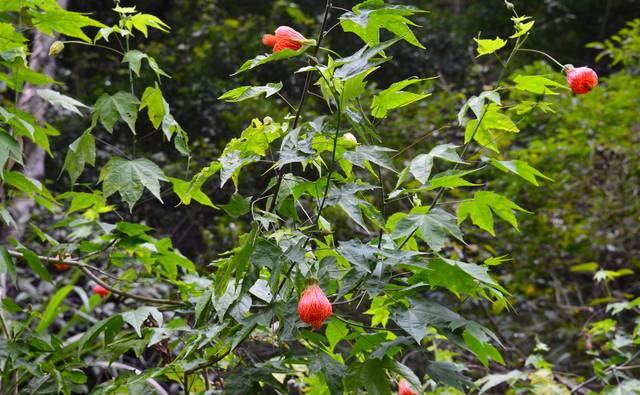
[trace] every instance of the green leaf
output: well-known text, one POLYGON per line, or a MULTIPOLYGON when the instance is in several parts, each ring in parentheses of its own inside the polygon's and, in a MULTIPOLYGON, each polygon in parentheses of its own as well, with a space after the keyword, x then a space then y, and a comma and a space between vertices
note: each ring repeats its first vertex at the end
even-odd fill
POLYGON ((93 166, 95 165, 95 140, 90 130, 87 130, 77 139, 73 143, 69 145, 69 149, 65 158, 64 169, 68 172, 71 179, 71 183, 74 184, 82 173, 86 164, 93 166))
POLYGON ((470 325, 463 331, 463 338, 467 346, 472 353, 474 353, 484 366, 487 367, 490 358, 502 365, 506 364, 501 355, 495 347, 490 344, 488 336, 478 327, 474 325, 470 325))
POLYGON ((427 366, 426 371, 430 378, 437 382, 453 387, 463 392, 465 386, 471 386, 473 383, 462 373, 464 369, 463 365, 459 365, 449 362, 436 361, 427 366))
POLYGON ((450 162, 459 163, 465 163, 459 156, 456 151, 457 146, 452 144, 443 144, 435 147, 427 154, 420 154, 413 159, 409 167, 411 174, 424 185, 428 181, 433 165, 434 158, 439 158, 450 162))
POLYGON ((489 105, 484 115, 481 119, 480 125, 476 128, 479 120, 475 119, 468 122, 465 131, 465 143, 469 142, 472 138, 481 145, 496 152, 499 152, 496 143, 502 135, 501 132, 518 133, 519 129, 509 116, 501 112, 499 106, 493 104, 489 105))
POLYGON ((263 123, 257 119, 253 119, 250 125, 242 132, 240 137, 231 139, 227 144, 222 155, 223 157, 232 152, 237 151, 244 156, 251 154, 255 154, 264 157, 272 142, 284 135, 286 131, 286 124, 274 123, 263 123))
POLYGON ((507 198, 494 192, 488 191, 480 191, 475 193, 473 199, 461 203, 458 208, 457 215, 459 224, 463 222, 466 218, 470 216, 473 223, 477 226, 495 236, 493 214, 494 213, 510 224, 519 231, 515 214, 515 210, 523 212, 530 213, 507 198))
POLYGON ((283 86, 282 82, 276 83, 269 83, 263 86, 244 86, 236 88, 226 92, 217 99, 222 100, 229 102, 238 102, 260 96, 261 94, 265 94, 266 97, 269 97, 275 94, 281 90, 283 86))
POLYGON ((51 325, 57 316, 60 312, 59 307, 68 294, 75 287, 72 285, 66 285, 56 291, 49 301, 35 330, 37 333, 41 333, 51 325))
POLYGON ((22 8, 22 4, 23 0, 4 0, 0 5, 0 12, 18 11, 22 8))
POLYGON ((347 80, 359 75, 359 74, 368 72, 373 68, 391 59, 390 58, 384 57, 380 58, 376 56, 386 49, 400 40, 400 38, 394 38, 396 39, 389 40, 372 47, 365 46, 352 55, 335 61, 336 66, 338 66, 334 72, 334 77, 339 78, 343 80, 347 80))
POLYGON ((89 343, 93 346, 92 341, 101 333, 114 332, 118 330, 122 327, 124 322, 120 314, 117 314, 110 317, 100 321, 96 323, 83 334, 79 341, 79 349, 82 350, 84 349, 86 344, 89 343))
POLYGON ((450 331, 454 331, 467 325, 468 321, 456 313, 438 303, 420 298, 409 298, 411 303, 411 307, 407 309, 396 309, 392 317, 393 321, 415 339, 418 344, 427 334, 426 330, 428 326, 432 326, 450 331))
POLYGON ((513 80, 516 84, 516 89, 542 95, 556 95, 558 94, 553 88, 570 89, 563 84, 562 84, 542 76, 532 75, 517 75, 513 80))
POLYGON ((235 150, 219 158, 219 161, 222 167, 220 176, 221 182, 221 187, 231 178, 237 190, 237 185, 239 173, 242 168, 260 159, 259 155, 250 155, 246 157, 241 157, 241 151, 235 150))
POLYGON ((342 157, 351 163, 362 168, 367 168, 367 162, 371 162, 396 173, 396 171, 391 160, 388 156, 388 153, 396 151, 385 147, 369 145, 358 145, 354 151, 348 151, 342 157))
POLYGON ((274 61, 282 60, 290 58, 295 57, 305 52, 310 46, 303 45, 300 49, 294 51, 290 49, 286 48, 280 51, 269 54, 265 54, 259 55, 254 58, 243 63, 241 67, 234 73, 231 75, 233 76, 243 72, 254 68, 267 63, 274 61))
POLYGON ((391 395, 391 391, 389 383, 386 376, 382 361, 378 359, 369 359, 361 366, 359 374, 359 378, 362 386, 367 390, 367 394, 372 395, 391 395))
POLYGON ((371 112, 374 117, 379 118, 385 118, 388 111, 394 109, 406 106, 430 96, 430 93, 424 94, 425 93, 419 94, 403 91, 404 88, 411 85, 428 80, 427 78, 423 79, 412 78, 394 83, 388 88, 374 96, 371 106, 371 112))
POLYGON ((344 184, 338 188, 333 185, 330 186, 328 197, 326 202, 327 206, 338 206, 356 223, 366 231, 369 232, 364 220, 363 214, 367 212, 369 219, 373 220, 381 226, 382 218, 379 218, 379 213, 376 208, 372 206, 369 202, 356 196, 356 193, 375 189, 375 187, 369 185, 351 184, 344 184))
POLYGON ((491 389, 503 383, 509 383, 509 385, 513 385, 516 382, 522 380, 526 380, 529 374, 517 370, 513 370, 503 374, 494 374, 488 375, 476 381, 476 385, 480 386, 478 394, 482 394, 491 389))
POLYGON ((244 197, 236 192, 232 195, 230 200, 228 204, 221 205, 222 209, 230 216, 233 218, 237 218, 248 213, 250 209, 251 197, 244 197))
POLYGON ((396 224, 391 236, 395 240, 408 237, 417 229, 417 235, 427 243, 434 252, 440 251, 444 246, 448 233, 463 242, 463 236, 461 231, 456 222, 455 216, 437 207, 432 209, 427 214, 419 213, 412 213, 403 218, 396 224))
POLYGON ((382 0, 369 0, 354 6, 352 12, 347 12, 340 16, 340 22, 342 27, 345 32, 352 32, 357 35, 366 43, 370 46, 374 46, 379 43, 380 29, 388 30, 399 38, 403 39, 413 45, 424 49, 424 46, 416 38, 409 26, 418 26, 405 17, 426 11, 423 11, 411 6, 399 5, 388 5, 382 0))
POLYGON ((0 205, 0 217, 4 223, 8 226, 15 228, 18 226, 8 210, 2 205, 0 205))
POLYGON ((192 199, 201 204, 216 209, 217 207, 210 199, 205 193, 200 190, 200 187, 196 188, 191 188, 191 182, 170 177, 169 176, 168 181, 172 183, 173 190, 180 199, 183 204, 188 205, 190 204, 192 199))
POLYGON ((408 367, 400 362, 393 360, 388 359, 384 362, 387 369, 392 371, 403 377, 405 379, 410 383, 416 393, 422 393, 422 386, 420 380, 412 370, 408 367))
POLYGON ((131 31, 132 27, 142 32, 145 37, 149 36, 148 35, 148 27, 154 28, 160 30, 164 32, 168 32, 169 26, 156 16, 149 14, 139 13, 130 17, 126 20, 125 25, 127 29, 131 31))
POLYGON ((599 264, 596 262, 590 262, 588 263, 580 264, 571 266, 570 269, 571 272, 595 272, 599 269, 599 264))
POLYGON ((103 191, 105 199, 117 191, 124 201, 128 203, 130 211, 141 196, 145 187, 161 202, 160 187, 159 181, 165 181, 167 180, 162 171, 157 165, 147 159, 141 158, 133 160, 129 160, 119 157, 112 157, 102 169, 100 173, 99 182, 103 182, 103 191))
MULTIPOLYGON (((5 171, 4 176, 6 184, 10 185, 30 196, 36 199, 43 197, 51 203, 57 203, 51 192, 39 181, 30 177, 24 175, 23 173, 15 171, 5 171)), ((40 199, 38 203, 45 204, 46 202, 40 199)), ((49 203, 47 208, 51 210, 53 207, 49 203)))
POLYGON ((134 310, 128 311, 122 314, 122 318, 124 322, 130 324, 133 328, 138 336, 142 338, 141 326, 147 319, 150 316, 155 320, 158 325, 158 327, 162 327, 163 321, 163 315, 157 308, 153 307, 146 306, 142 306, 134 310))
POLYGON ((244 235, 241 245, 233 256, 228 262, 226 267, 221 275, 216 276, 215 292, 213 296, 216 299, 222 296, 227 291, 229 282, 234 273, 235 277, 240 279, 244 276, 249 264, 249 259, 255 249, 257 237, 257 227, 254 226, 250 233, 244 235))
POLYGON ((79 107, 84 108, 90 108, 79 101, 55 91, 48 89, 38 89, 36 91, 39 96, 46 101, 52 105, 52 106, 62 108, 82 116, 82 114, 79 107))
POLYGON ((329 342, 329 349, 332 353, 337 344, 349 334, 349 330, 344 322, 336 319, 332 319, 327 325, 325 332, 327 339, 329 342))
POLYGON ((30 250, 24 247, 20 247, 16 250, 21 253, 28 265, 39 277, 48 282, 51 282, 51 277, 45 266, 41 262, 37 254, 30 250))
POLYGON ((82 30, 84 27, 91 26, 104 28, 105 25, 80 13, 67 11, 60 9, 58 10, 47 10, 43 12, 38 12, 34 10, 29 10, 29 13, 32 17, 32 22, 35 27, 47 35, 53 36, 55 31, 65 35, 78 38, 86 42, 91 43, 90 39, 82 30))
POLYGON ((480 39, 474 38, 474 39, 478 45, 477 48, 478 57, 489 54, 491 54, 502 48, 506 45, 507 41, 497 37, 494 39, 480 39))
POLYGON ((426 276, 431 286, 441 286, 446 288, 458 296, 462 294, 474 296, 479 293, 482 289, 490 288, 504 294, 508 292, 494 280, 489 274, 487 266, 453 260, 440 257, 429 261, 427 270, 423 272, 426 276))
POLYGON ((555 181, 542 173, 536 169, 525 162, 520 160, 504 161, 499 161, 492 158, 491 161, 492 164, 499 169, 505 172, 511 172, 518 175, 527 181, 534 185, 538 186, 539 184, 536 177, 543 178, 550 181, 555 181))
POLYGON ((13 260, 5 246, 0 245, 0 275, 8 273, 11 279, 14 284, 16 283, 16 273, 15 266, 13 260))
POLYGON ((143 93, 142 99, 140 105, 139 110, 147 109, 149 119, 156 130, 161 125, 166 113, 167 113, 162 92, 156 82, 155 87, 147 87, 143 93))
POLYGON ((128 63, 131 70, 139 77, 141 64, 143 59, 146 59, 148 63, 150 68, 155 72, 159 80, 161 75, 169 78, 171 77, 161 69, 154 58, 140 51, 136 50, 131 50, 126 52, 122 60, 122 63, 128 63))
POLYGON ((133 134, 136 134, 135 125, 138 114, 138 106, 141 102, 134 96, 127 92, 122 91, 113 95, 103 94, 96 102, 93 109, 92 121, 95 126, 98 119, 103 126, 109 133, 113 133, 113 129, 118 120, 122 120, 126 122, 133 134))
POLYGON ((343 377, 345 376, 346 371, 346 367, 335 359, 328 355, 322 352, 319 352, 311 356, 309 366, 310 374, 316 374, 320 373, 324 376, 326 383, 331 395, 340 395, 344 393, 343 377))
POLYGON ((524 16, 518 17, 512 17, 511 19, 514 23, 514 27, 516 31, 510 38, 516 38, 521 36, 527 33, 534 25, 535 21, 528 21, 532 17, 524 16))
POLYGON ((23 164, 22 159, 22 151, 17 141, 11 136, 4 131, 0 130, 0 179, 2 176, 2 171, 6 163, 10 160, 14 161, 20 164, 23 164))
POLYGON ((499 106, 501 105, 501 97, 497 91, 484 91, 478 96, 472 96, 468 99, 463 107, 459 111, 457 116, 459 124, 463 126, 466 125, 466 115, 469 109, 471 109, 477 119, 481 118, 484 112, 485 108, 485 104, 487 99, 499 106))

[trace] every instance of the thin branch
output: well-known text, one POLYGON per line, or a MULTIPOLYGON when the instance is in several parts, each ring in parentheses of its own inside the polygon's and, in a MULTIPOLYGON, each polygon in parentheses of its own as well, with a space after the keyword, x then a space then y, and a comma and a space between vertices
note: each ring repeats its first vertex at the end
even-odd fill
MULTIPOLYGON (((311 73, 307 73, 302 93, 293 124, 291 129, 296 129, 305 103, 311 80, 311 73)), ((322 41, 325 36, 325 29, 331 7, 331 0, 327 0, 323 19, 315 48, 314 47, 313 58, 316 58, 320 48, 322 41)), ((280 189, 284 175, 284 171, 280 170, 278 173, 278 177, 274 189, 273 197, 269 205, 266 210, 268 212, 273 212, 276 206, 278 193, 280 189)))
MULTIPOLYGON (((521 37, 517 38, 515 45, 505 63, 496 84, 496 89, 499 89, 508 67, 514 55, 527 38, 526 35, 521 41, 521 37)), ((471 135, 468 141, 463 146, 462 152, 460 156, 463 161, 464 157, 480 126, 486 114, 489 104, 484 104, 480 117, 478 118, 471 135)), ((444 194, 445 190, 445 187, 441 187, 432 201, 429 207, 429 211, 437 204, 444 194)), ((402 249, 410 239, 414 236, 418 229, 416 227, 404 240, 397 249, 402 249)), ((456 163, 453 169, 454 171, 459 167, 459 163, 456 163)))
MULTIPOLYGON (((52 263, 61 263, 80 268, 83 272, 86 275, 95 282, 111 292, 118 295, 127 297, 149 303, 162 305, 183 306, 187 305, 184 302, 166 299, 160 299, 133 294, 116 288, 105 282, 93 274, 91 270, 101 270, 81 261, 72 259, 60 259, 56 257, 38 256, 41 261, 52 263)), ((24 259, 24 254, 14 250, 9 250, 9 254, 14 257, 24 259)))
MULTIPOLYGON (((91 363, 93 364, 106 369, 111 368, 121 369, 124 370, 133 371, 136 375, 140 375, 142 372, 134 367, 123 363, 117 362, 113 362, 109 363, 104 361, 95 361, 91 363)), ((147 378, 146 381, 149 384, 161 395, 170 395, 158 382, 151 378, 147 378)))
MULTIPOLYGON (((640 351, 638 351, 630 357, 627 361, 618 366, 614 365, 607 368, 602 372, 605 374, 607 374, 613 371, 618 370, 626 366, 640 355, 640 351)), ((577 386, 570 390, 572 394, 576 392, 590 383, 598 379, 599 375, 594 375, 577 386)))

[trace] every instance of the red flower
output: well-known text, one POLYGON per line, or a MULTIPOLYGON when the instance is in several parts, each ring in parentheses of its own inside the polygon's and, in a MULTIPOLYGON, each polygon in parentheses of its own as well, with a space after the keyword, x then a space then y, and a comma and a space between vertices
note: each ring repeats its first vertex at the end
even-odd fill
POLYGON ((110 293, 110 291, 98 284, 96 284, 93 289, 93 292, 96 294, 102 296, 100 297, 105 297, 109 295, 110 293))
POLYGON ((325 320, 332 315, 332 308, 331 304, 317 283, 314 281, 309 284, 303 293, 298 304, 298 311, 300 319, 304 322, 310 325, 316 330, 320 328, 325 320))
POLYGON ((285 26, 280 26, 275 30, 275 35, 267 34, 263 35, 262 40, 263 44, 273 48, 273 52, 277 52, 287 48, 295 51, 301 48, 304 41, 306 41, 305 37, 291 27, 285 26))
POLYGON ((580 67, 576 68, 572 67, 567 67, 566 71, 567 81, 572 91, 576 94, 585 94, 591 91, 598 83, 598 77, 595 71, 590 68, 586 67, 580 67))
POLYGON ((415 392, 414 392, 410 384, 404 379, 404 378, 400 380, 398 390, 398 395, 419 395, 415 392))
POLYGON ((71 268, 71 265, 70 265, 66 263, 55 263, 54 266, 58 271, 65 271, 71 268))
POLYGON ((72 259, 72 256, 69 254, 64 254, 62 255, 58 255, 55 257, 59 262, 54 263, 54 267, 59 271, 65 271, 73 267, 69 264, 62 262, 66 259, 72 259))

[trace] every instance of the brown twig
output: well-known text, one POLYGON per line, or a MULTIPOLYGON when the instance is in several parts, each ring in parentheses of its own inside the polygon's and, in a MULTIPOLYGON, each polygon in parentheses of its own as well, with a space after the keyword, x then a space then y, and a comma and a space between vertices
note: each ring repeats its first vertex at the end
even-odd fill
MULTIPOLYGON (((86 275, 98 284, 102 286, 106 289, 115 294, 137 300, 149 303, 161 305, 183 306, 187 305, 184 302, 173 300, 148 297, 127 292, 114 287, 97 277, 91 270, 95 270, 99 271, 102 270, 79 260, 71 259, 60 259, 56 257, 38 256, 41 261, 52 263, 62 263, 79 268, 86 275)), ((9 250, 9 254, 14 257, 24 259, 24 255, 20 252, 13 250, 9 250)))

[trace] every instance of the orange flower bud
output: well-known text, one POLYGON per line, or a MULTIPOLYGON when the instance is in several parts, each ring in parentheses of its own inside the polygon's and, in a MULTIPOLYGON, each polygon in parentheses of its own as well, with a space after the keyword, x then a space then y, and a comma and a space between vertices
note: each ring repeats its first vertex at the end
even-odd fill
POLYGON ((586 67, 580 67, 576 68, 572 67, 567 67, 566 70, 567 81, 573 93, 578 94, 585 94, 591 91, 598 83, 598 77, 595 71, 590 68, 586 67))
POLYGON ((263 35, 262 40, 263 44, 273 48, 273 52, 277 52, 287 48, 295 51, 301 48, 303 44, 307 44, 309 40, 308 40, 298 32, 292 28, 287 26, 280 26, 275 30, 275 35, 267 34, 263 35))
POLYGON ((332 306, 322 290, 314 280, 307 287, 303 293, 298 304, 298 313, 301 320, 310 325, 316 330, 320 328, 324 321, 332 315, 332 306))
POLYGON ((98 295, 102 296, 100 297, 105 297, 109 295, 110 293, 110 291, 98 284, 96 284, 93 288, 93 292, 98 295))
POLYGON ((403 378, 403 379, 400 380, 398 390, 398 395, 419 395, 415 392, 414 392, 411 386, 408 382, 408 381, 403 378))

